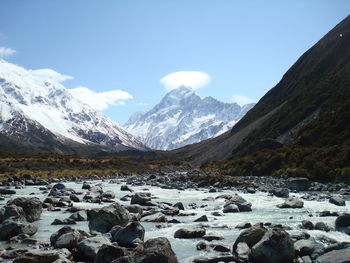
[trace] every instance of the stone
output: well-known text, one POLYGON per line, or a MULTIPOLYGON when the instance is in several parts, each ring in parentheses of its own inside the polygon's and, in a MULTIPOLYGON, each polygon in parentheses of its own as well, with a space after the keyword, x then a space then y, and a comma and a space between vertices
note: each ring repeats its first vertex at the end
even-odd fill
POLYGON ((66 189, 65 185, 61 183, 56 183, 58 184, 53 185, 52 189, 59 190, 61 191, 62 190, 66 189))
POLYGON ((240 195, 234 194, 236 195, 232 195, 229 200, 225 203, 224 208, 227 206, 232 204, 237 206, 238 207, 240 212, 248 211, 252 211, 251 207, 252 205, 251 203, 247 201, 242 197, 240 195))
POLYGON ((15 205, 21 207, 23 210, 26 218, 28 222, 33 222, 40 219, 40 218, 42 211, 42 202, 37 198, 35 197, 31 198, 19 197, 12 200, 8 201, 7 205, 15 205))
POLYGON ((337 217, 336 222, 335 220, 335 225, 336 229, 344 228, 346 227, 350 227, 350 214, 344 214, 342 215, 337 217))
POLYGON ((0 208, 0 223, 1 223, 5 220, 11 217, 22 218, 23 218, 24 220, 25 216, 24 212, 22 208, 15 205, 6 205, 0 208))
POLYGON ((208 222, 209 221, 207 216, 205 215, 203 215, 198 218, 193 221, 195 222, 208 222))
POLYGON ((11 189, 4 188, 0 188, 0 194, 7 195, 11 195, 16 194, 16 191, 11 189))
POLYGON ((215 257, 201 258, 195 259, 191 262, 196 263, 213 263, 232 262, 236 262, 236 260, 237 258, 233 256, 217 256, 219 257, 215 257))
POLYGON ((80 211, 74 212, 69 218, 73 219, 73 220, 78 222, 81 221, 87 221, 88 219, 87 213, 86 210, 82 210, 80 211))
POLYGON ((283 204, 280 204, 276 206, 279 208, 302 208, 304 204, 303 201, 302 201, 297 198, 293 197, 288 197, 290 198, 287 198, 283 204))
POLYGON ((142 206, 144 206, 153 205, 151 201, 151 198, 145 195, 140 193, 137 193, 133 195, 130 202, 131 206, 133 204, 138 204, 142 206))
POLYGON ((114 199, 115 197, 115 196, 114 192, 110 191, 107 191, 103 193, 102 196, 104 198, 110 199, 114 199))
POLYGON ((129 253, 126 248, 123 248, 119 246, 105 244, 103 245, 102 245, 98 251, 94 260, 94 263, 108 263, 112 262, 117 259, 121 257, 127 256, 130 254, 129 253))
POLYGON ((122 185, 120 189, 122 191, 126 191, 133 192, 133 190, 127 185, 122 185))
POLYGON ((299 257, 306 256, 310 256, 314 254, 314 253, 319 254, 321 254, 324 248, 324 245, 313 240, 299 240, 294 243, 294 247, 296 255, 301 256, 299 257))
POLYGON ((211 232, 206 234, 202 237, 202 238, 207 241, 219 240, 223 240, 224 238, 223 236, 216 232, 211 232))
POLYGON ((91 237, 84 239, 78 243, 77 247, 80 255, 88 260, 94 261, 95 258, 99 250, 102 245, 111 245, 111 243, 109 239, 105 236, 101 235, 96 235, 98 236, 91 237))
POLYGON ((277 197, 286 198, 290 197, 289 196, 289 190, 286 188, 276 188, 278 189, 274 189, 270 191, 273 194, 277 197))
POLYGON ((251 249, 251 258, 253 262, 266 263, 272 263, 270 262, 279 263, 289 263, 293 262, 294 255, 295 255, 293 243, 290 238, 288 233, 280 229, 269 229, 264 235, 260 241, 254 245, 251 249))
POLYGON ((230 248, 227 247, 220 244, 216 244, 212 245, 214 251, 223 252, 230 252, 230 248))
POLYGON ((10 217, 2 222, 0 225, 0 241, 4 241, 8 240, 13 237, 22 234, 26 234, 30 236, 34 235, 37 231, 37 227, 33 224, 26 221, 25 219, 21 218, 10 217))
POLYGON ((207 250, 207 243, 203 241, 200 241, 200 242, 196 244, 196 249, 199 250, 207 250))
POLYGON ((313 230, 314 229, 314 225, 311 221, 305 220, 303 220, 301 226, 303 229, 313 230))
POLYGON ((244 230, 240 233, 233 246, 233 251, 235 251, 237 247, 238 243, 239 243, 243 242, 247 244, 249 248, 252 248, 255 244, 259 242, 260 240, 264 235, 267 231, 267 227, 266 229, 263 225, 264 224, 258 223, 249 228, 244 230))
POLYGON ((137 263, 178 263, 177 257, 172 249, 170 242, 165 237, 160 237, 158 238, 150 239, 145 242, 144 246, 140 246, 135 249, 133 253, 134 262, 137 263))
POLYGON ((177 202, 177 203, 173 205, 173 207, 178 208, 180 210, 185 210, 184 206, 182 202, 177 202))
POLYGON ((225 208, 224 206, 223 213, 235 213, 240 212, 240 211, 237 205, 233 204, 231 204, 227 205, 225 208))
POLYGON ((331 203, 338 206, 345 206, 345 200, 340 197, 334 196, 330 198, 329 201, 331 203))
POLYGON ((31 250, 27 252, 26 252, 22 255, 18 257, 13 260, 13 263, 52 263, 59 259, 63 257, 69 257, 71 253, 67 250, 51 250, 47 251, 39 250, 31 250))
POLYGON ((119 245, 129 247, 135 247, 139 244, 143 243, 145 234, 145 229, 139 222, 135 221, 129 224, 125 227, 116 232, 113 236, 113 238, 119 245))
POLYGON ((79 242, 83 239, 89 237, 88 233, 84 232, 86 231, 78 230, 74 229, 68 226, 65 226, 60 229, 56 232, 51 235, 50 240, 51 245, 56 248, 66 248, 68 249, 76 247, 79 242))
POLYGON ((305 191, 309 189, 311 185, 311 184, 308 178, 300 177, 296 177, 294 178, 290 178, 287 180, 287 184, 291 190, 301 191, 305 191))
POLYGON ((124 207, 131 213, 140 214, 144 213, 143 212, 143 210, 142 206, 135 204, 133 205, 128 205, 124 207))
POLYGON ((148 222, 156 222, 158 223, 167 222, 167 218, 166 217, 163 213, 159 212, 148 216, 143 217, 141 220, 141 221, 148 222))
POLYGON ((317 257, 316 262, 319 263, 345 263, 350 262, 350 247, 347 247, 347 248, 335 250, 329 252, 317 257))
POLYGON ((76 224, 75 220, 70 218, 65 218, 67 219, 56 219, 50 224, 53 225, 71 225, 76 224))
POLYGON ((329 226, 323 222, 317 222, 314 227, 314 229, 328 232, 331 230, 329 226))
POLYGON ((251 223, 247 222, 242 222, 244 223, 241 223, 235 226, 235 228, 239 229, 243 229, 250 228, 252 226, 251 223))
POLYGON ((206 230, 202 228, 196 229, 190 229, 180 228, 174 233, 174 237, 176 238, 185 239, 199 238, 204 236, 206 234, 206 230))
POLYGON ((106 233, 110 231, 112 227, 116 225, 125 226, 129 223, 131 218, 129 213, 124 207, 117 203, 112 204, 99 209, 91 211, 91 209, 88 214, 89 218, 89 228, 91 232, 95 232, 106 233))
POLYGON ((237 244, 236 253, 238 258, 244 262, 248 261, 249 260, 249 256, 251 252, 251 250, 247 244, 243 242, 241 242, 237 244))

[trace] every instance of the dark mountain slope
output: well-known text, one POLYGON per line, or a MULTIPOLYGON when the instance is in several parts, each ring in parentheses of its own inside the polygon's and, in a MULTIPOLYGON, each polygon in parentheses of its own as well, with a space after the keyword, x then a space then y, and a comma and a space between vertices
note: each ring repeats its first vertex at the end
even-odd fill
MULTIPOLYGON (((301 163, 290 162, 288 154, 294 152, 305 153, 312 149, 313 158, 329 159, 328 150, 333 147, 339 147, 342 152, 350 143, 350 16, 348 16, 310 49, 300 57, 294 65, 288 70, 279 83, 266 94, 235 126, 232 130, 216 138, 182 148, 173 153, 184 156, 195 163, 203 164, 213 160, 230 159, 231 165, 226 161, 224 166, 228 169, 232 165, 239 166, 236 161, 242 158, 247 158, 252 162, 256 161, 254 156, 263 151, 270 151, 270 154, 279 152, 282 156, 278 166, 271 165, 274 169, 287 167, 290 163, 292 167, 302 167, 303 157, 295 156, 301 163), (271 148, 266 141, 270 141, 275 145, 282 143, 280 149, 272 151, 265 148, 271 148), (326 150, 321 155, 321 149, 326 150)), ((343 153, 344 157, 337 167, 345 167, 348 158, 346 149, 343 153)), ((271 172, 272 168, 266 169, 261 172, 271 172)))

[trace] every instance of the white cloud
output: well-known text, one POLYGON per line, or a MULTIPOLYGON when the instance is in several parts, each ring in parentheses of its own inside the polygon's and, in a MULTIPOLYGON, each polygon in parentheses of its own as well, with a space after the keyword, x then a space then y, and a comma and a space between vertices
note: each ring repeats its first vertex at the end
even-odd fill
POLYGON ((8 57, 16 53, 16 50, 12 49, 13 48, 4 47, 0 47, 0 58, 3 58, 8 57))
POLYGON ((79 86, 73 89, 69 89, 69 92, 76 98, 85 103, 89 105, 96 110, 103 110, 107 109, 111 105, 125 105, 124 100, 132 99, 134 97, 127 92, 120 90, 115 90, 103 92, 96 92, 86 87, 82 86, 79 86))
POLYGON ((241 106, 246 105, 244 104, 255 103, 256 101, 256 100, 246 96, 238 94, 234 94, 232 97, 232 101, 235 102, 241 106))
POLYGON ((73 79, 73 77, 68 75, 64 75, 55 71, 51 69, 39 69, 35 70, 30 70, 33 75, 40 77, 45 78, 59 82, 63 82, 67 80, 73 79))
POLYGON ((170 90, 183 86, 192 87, 190 88, 196 89, 200 88, 209 84, 211 80, 211 78, 207 73, 198 71, 178 71, 173 73, 172 73, 165 76, 161 79, 160 78, 160 83, 163 84, 166 90, 170 90))

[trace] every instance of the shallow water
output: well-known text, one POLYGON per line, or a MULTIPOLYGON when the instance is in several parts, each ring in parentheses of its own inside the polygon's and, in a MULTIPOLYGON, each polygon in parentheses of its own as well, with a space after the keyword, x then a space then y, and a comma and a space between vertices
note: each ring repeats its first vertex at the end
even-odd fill
MULTIPOLYGON (((283 198, 273 197, 263 192, 259 192, 252 194, 246 194, 228 190, 215 193, 209 193, 205 190, 186 190, 182 191, 171 189, 164 189, 147 185, 145 186, 132 186, 135 192, 142 191, 147 187, 153 196, 158 198, 153 201, 162 202, 168 202, 174 204, 182 201, 186 208, 185 213, 195 212, 196 216, 174 216, 176 217, 167 216, 168 219, 175 218, 183 223, 177 224, 171 224, 161 223, 165 228, 157 228, 158 223, 141 222, 146 229, 145 240, 162 236, 168 238, 180 262, 192 262, 192 259, 204 256, 220 255, 216 252, 196 251, 196 245, 201 239, 177 239, 173 238, 174 232, 180 228, 192 228, 199 227, 203 224, 208 225, 207 229, 207 233, 216 232, 224 236, 224 240, 208 242, 214 244, 222 244, 231 248, 233 243, 241 230, 235 228, 236 225, 243 222, 249 222, 253 224, 259 222, 270 222, 276 224, 282 224, 297 229, 302 220, 308 219, 314 223, 322 221, 334 228, 335 217, 318 217, 318 212, 325 210, 342 213, 345 212, 350 212, 349 206, 349 202, 346 202, 346 207, 342 207, 331 204, 327 201, 304 201, 304 208, 298 209, 280 209, 275 206, 283 202, 283 198), (225 200, 221 199, 209 201, 202 201, 202 199, 209 197, 215 197, 225 193, 233 194, 238 193, 248 201, 252 203, 252 212, 230 213, 220 217, 211 216, 211 213, 216 210, 221 211, 225 200), (193 221, 200 216, 205 214, 208 216, 209 222, 197 223, 193 221), (208 207, 193 209, 189 209, 188 204, 194 202, 199 206, 206 204, 208 207)), ((48 242, 51 234, 61 228, 61 225, 51 225, 55 218, 65 219, 71 214, 63 211, 55 212, 44 211, 39 221, 35 222, 38 227, 38 231, 33 237, 39 240, 48 242)), ((22 196, 26 197, 33 196, 37 197, 42 201, 48 196, 40 191, 38 186, 28 186, 23 189, 16 189, 17 194, 2 201, 0 201, 0 205, 4 205, 11 198, 22 196)), ((316 230, 307 231, 311 236, 320 237, 324 235, 338 241, 345 241, 350 242, 350 236, 339 232, 331 231, 328 233, 316 230)), ((116 194, 116 200, 129 193, 120 191, 120 187, 124 182, 116 184, 109 184, 108 182, 96 181, 88 181, 92 185, 101 183, 104 191, 111 190, 116 194)), ((108 203, 101 204, 94 204, 83 202, 78 203, 74 203, 74 206, 86 209, 108 205, 108 203)), ((81 183, 69 182, 65 184, 67 188, 71 188, 79 192, 83 192, 81 183)), ((88 231, 88 222, 78 222, 71 227, 88 231)), ((1 242, 0 247, 6 247, 7 243, 1 242)), ((129 204, 129 202, 118 201, 123 204, 129 204)), ((290 194, 300 197, 300 194, 290 194)), ((290 233, 297 230, 291 230, 290 233)))

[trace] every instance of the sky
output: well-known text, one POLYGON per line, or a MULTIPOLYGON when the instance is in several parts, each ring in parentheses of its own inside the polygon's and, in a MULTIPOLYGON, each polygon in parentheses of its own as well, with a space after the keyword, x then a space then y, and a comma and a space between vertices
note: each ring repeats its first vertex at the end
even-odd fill
POLYGON ((59 81, 76 96, 121 125, 136 111, 152 109, 168 91, 182 84, 193 87, 200 96, 210 96, 225 102, 237 102, 241 104, 258 101, 267 91, 277 84, 289 67, 309 48, 350 13, 350 1, 346 0, 211 0, 106 0, 102 1, 84 0, 0 0, 0 57, 8 61, 51 77, 59 81))

